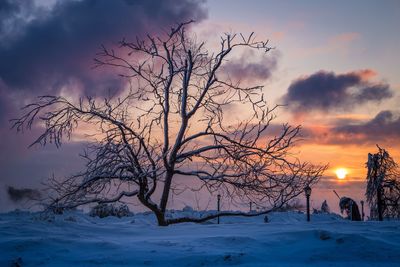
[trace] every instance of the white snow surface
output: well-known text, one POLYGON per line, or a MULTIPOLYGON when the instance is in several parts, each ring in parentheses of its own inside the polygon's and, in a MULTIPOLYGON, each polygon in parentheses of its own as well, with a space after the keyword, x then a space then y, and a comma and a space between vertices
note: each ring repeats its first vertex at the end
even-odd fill
MULTIPOLYGON (((354 266, 400 266, 400 221, 368 222, 355 222, 347 221, 335 214, 316 214, 311 216, 312 222, 305 222, 305 214, 292 212, 269 213, 269 223, 264 223, 263 216, 247 218, 239 217, 221 218, 221 225, 214 222, 203 224, 186 223, 162 227, 157 226, 154 216, 148 213, 137 214, 132 217, 118 218, 94 218, 77 211, 59 215, 46 217, 38 213, 14 212, 0 214, 0 266, 171 266, 354 266)), ((174 211, 171 216, 179 216, 183 213, 174 211)))

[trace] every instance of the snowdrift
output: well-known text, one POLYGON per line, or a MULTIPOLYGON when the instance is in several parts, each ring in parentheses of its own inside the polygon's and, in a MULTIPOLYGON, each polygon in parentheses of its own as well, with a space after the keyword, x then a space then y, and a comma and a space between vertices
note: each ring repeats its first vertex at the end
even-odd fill
MULTIPOLYGON (((72 212, 55 216, 45 216, 38 213, 13 212, 0 215, 0 266, 178 266, 346 266, 400 266, 400 221, 380 222, 352 222, 344 220, 336 214, 317 214, 312 216, 312 222, 306 223, 304 214, 293 212, 282 212, 269 214, 269 223, 264 223, 264 216, 245 218, 236 217, 222 218, 219 225, 213 222, 202 224, 187 223, 165 227, 158 227, 152 214, 144 213, 122 218, 110 217, 103 218, 91 217, 80 212, 72 212)), ((169 216, 180 216, 183 212, 173 211, 169 216)))

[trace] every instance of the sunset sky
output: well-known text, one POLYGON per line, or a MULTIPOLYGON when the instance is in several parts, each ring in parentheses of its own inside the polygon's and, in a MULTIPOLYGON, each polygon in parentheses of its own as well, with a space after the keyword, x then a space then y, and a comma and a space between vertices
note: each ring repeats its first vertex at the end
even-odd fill
POLYGON ((82 149, 82 143, 71 141, 58 150, 52 146, 27 148, 38 134, 38 129, 20 135, 10 128, 9 120, 20 115, 20 108, 33 100, 36 96, 45 94, 94 95, 101 97, 111 88, 118 88, 123 83, 114 72, 92 69, 93 57, 101 44, 113 45, 124 37, 128 39, 148 32, 155 34, 172 26, 176 23, 193 19, 197 21, 190 30, 198 39, 205 40, 211 49, 219 42, 218 36, 225 32, 255 33, 260 39, 269 39, 269 44, 275 48, 264 57, 247 54, 235 55, 244 64, 237 67, 237 75, 246 82, 265 85, 264 92, 271 106, 278 104, 286 105, 277 110, 277 123, 289 122, 294 125, 302 125, 302 141, 292 150, 299 158, 319 164, 329 164, 329 168, 314 191, 312 205, 318 207, 325 198, 333 209, 337 211, 337 202, 332 190, 357 200, 364 199, 367 153, 377 151, 376 144, 387 149, 397 162, 400 158, 400 108, 400 52, 400 1, 373 1, 275 1, 253 0, 239 1, 219 0, 197 1, 139 1, 73 0, 69 1, 45 0, 28 1, 18 0, 2 0, 0 7, 0 212, 15 207, 7 197, 6 186, 21 188, 39 188, 41 182, 51 175, 64 176, 79 170, 82 164, 78 154, 82 149), (348 173, 344 180, 337 179, 335 171, 339 168, 346 168, 348 173))

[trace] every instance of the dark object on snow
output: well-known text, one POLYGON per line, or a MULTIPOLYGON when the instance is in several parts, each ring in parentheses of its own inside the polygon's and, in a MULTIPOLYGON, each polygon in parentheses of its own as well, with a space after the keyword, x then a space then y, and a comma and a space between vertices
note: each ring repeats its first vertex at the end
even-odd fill
POLYGON ((321 206, 321 213, 330 213, 330 209, 328 205, 326 200, 325 199, 321 206))
POLYGON ((11 264, 11 267, 21 267, 23 262, 21 257, 18 257, 18 258, 14 260, 11 264))
POLYGON ((119 218, 133 216, 133 214, 129 209, 127 205, 122 205, 118 206, 113 204, 107 204, 103 203, 96 206, 92 208, 89 214, 92 217, 97 217, 95 216, 102 218, 110 216, 114 216, 119 218))
POLYGON ((362 211, 362 221, 364 221, 365 214, 364 211, 364 201, 362 200, 359 202, 361 203, 362 211))
MULTIPOLYGON (((217 210, 219 214, 220 211, 220 206, 221 196, 219 193, 217 196, 217 210)), ((220 217, 218 214, 217 220, 217 224, 220 224, 220 217)))
POLYGON ((264 219, 264 223, 268 223, 269 221, 269 219, 267 215, 265 215, 264 219))
POLYGON ((54 214, 58 215, 62 215, 66 209, 62 207, 58 206, 53 206, 55 207, 49 207, 49 210, 54 214))
POLYGON ((9 197, 12 201, 17 202, 24 200, 36 200, 40 199, 41 195, 40 191, 39 191, 35 189, 24 188, 20 189, 12 187, 13 186, 8 186, 7 191, 9 197))
POLYGON ((331 234, 327 231, 319 231, 319 239, 324 241, 327 240, 331 239, 332 238, 331 234))
POLYGON ((340 200, 339 204, 341 212, 345 211, 347 215, 347 218, 353 221, 361 221, 361 217, 358 206, 355 201, 350 198, 346 197, 341 197, 340 200))

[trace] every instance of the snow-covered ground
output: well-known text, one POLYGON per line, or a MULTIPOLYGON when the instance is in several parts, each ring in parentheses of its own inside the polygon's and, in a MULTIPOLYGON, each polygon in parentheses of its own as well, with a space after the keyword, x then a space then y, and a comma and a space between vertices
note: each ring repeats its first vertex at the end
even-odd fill
POLYGON ((79 212, 71 213, 53 217, 45 217, 35 214, 20 212, 0 214, 0 266, 177 266, 311 266, 400 266, 400 221, 382 222, 352 222, 343 220, 339 216, 324 214, 313 215, 310 223, 305 222, 304 214, 290 212, 269 214, 270 223, 263 223, 263 217, 243 218, 221 218, 221 224, 210 223, 206 224, 182 224, 165 227, 156 226, 153 215, 139 214, 132 217, 120 218, 93 218, 79 212))

